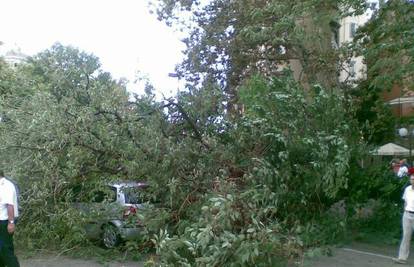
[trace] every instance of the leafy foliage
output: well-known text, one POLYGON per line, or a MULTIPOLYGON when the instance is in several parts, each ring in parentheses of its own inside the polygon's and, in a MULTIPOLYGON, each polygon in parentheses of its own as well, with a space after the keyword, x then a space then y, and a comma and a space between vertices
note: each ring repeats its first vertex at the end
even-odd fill
POLYGON ((387 244, 397 245, 400 240, 401 234, 401 213, 403 210, 403 202, 401 199, 402 192, 408 184, 408 180, 398 178, 389 168, 389 166, 376 164, 366 168, 361 168, 355 164, 350 170, 349 192, 342 192, 344 199, 347 199, 347 208, 349 215, 348 226, 352 231, 355 238, 365 242, 370 242, 383 243, 385 239, 387 244))
POLYGON ((280 68, 289 65, 298 69, 297 78, 304 85, 318 83, 328 88, 337 86, 336 67, 339 61, 338 54, 332 45, 332 32, 336 25, 339 18, 352 10, 356 13, 363 11, 365 1, 354 0, 336 1, 286 1, 282 0, 264 1, 208 1, 158 0, 156 8, 159 19, 164 21, 169 25, 183 25, 181 13, 188 14, 192 21, 188 23, 191 32, 185 42, 187 46, 186 59, 177 70, 189 83, 190 87, 202 83, 217 83, 225 90, 231 104, 238 104, 238 87, 247 79, 257 72, 269 76, 280 75, 280 68))
MULTIPOLYGON (((375 173, 359 179, 354 159, 365 146, 350 112, 355 102, 350 104, 337 87, 336 67, 339 52, 332 48, 330 35, 335 20, 343 15, 338 6, 353 7, 357 13, 363 10, 363 1, 204 1, 159 1, 159 15, 168 23, 174 23, 176 12, 186 10, 195 16, 193 32, 187 40, 187 59, 178 70, 189 82, 187 89, 173 98, 156 101, 149 85, 145 94, 131 99, 122 81, 117 81, 101 70, 99 61, 95 56, 58 44, 30 59, 17 69, 11 69, 0 61, 0 115, 0 147, 3 167, 21 183, 23 198, 23 212, 18 233, 27 247, 36 248, 52 245, 62 249, 85 245, 82 219, 69 204, 71 186, 82 184, 95 188, 114 180, 143 180, 149 183, 153 200, 164 207, 153 213, 139 214, 139 219, 145 220, 146 235, 140 241, 127 243, 128 249, 143 252, 154 244, 163 266, 283 266, 296 260, 309 248, 332 242, 344 234, 346 220, 330 217, 326 211, 338 198, 347 197, 356 202, 365 201, 365 197, 393 198, 397 193, 397 186, 389 180, 377 181, 375 173), (293 59, 298 60, 303 73, 294 79, 291 71, 281 72, 279 67, 293 59), (238 116, 232 116, 229 104, 237 104, 238 116)), ((387 116, 387 111, 377 112, 377 88, 370 85, 368 89, 376 92, 360 97, 361 103, 374 102, 369 109, 356 109, 359 123, 387 116)), ((378 125, 372 136, 370 127, 364 134, 373 143, 385 138, 391 122, 387 121, 378 125)))
POLYGON ((389 90, 395 86, 400 86, 407 91, 413 89, 413 81, 412 76, 414 69, 413 59, 414 35, 412 29, 414 25, 414 6, 412 1, 402 0, 392 0, 383 5, 373 19, 362 28, 356 38, 362 48, 362 53, 369 67, 367 71, 369 81, 371 86, 379 88, 383 90, 389 90))
POLYGON ((300 85, 289 79, 276 79, 268 80, 256 76, 241 92, 241 100, 245 105, 245 115, 223 134, 227 139, 217 139, 226 142, 205 152, 198 158, 210 158, 213 152, 215 157, 226 157, 228 164, 217 166, 221 172, 205 173, 201 181, 212 181, 213 188, 200 190, 202 185, 197 186, 198 202, 188 206, 187 216, 180 217, 175 234, 171 235, 168 230, 162 231, 154 238, 163 266, 251 266, 283 266, 284 259, 294 258, 301 254, 304 248, 312 243, 313 239, 304 244, 300 237, 299 232, 303 234, 303 225, 309 225, 306 233, 316 232, 317 226, 310 222, 324 212, 326 204, 333 200, 340 189, 346 188, 347 182, 346 172, 348 165, 352 140, 350 132, 352 126, 337 122, 342 120, 328 120, 320 113, 327 108, 336 110, 335 117, 345 116, 341 97, 326 93, 320 86, 315 86, 313 99, 309 100, 300 85), (227 149, 217 151, 223 145, 227 149))
POLYGON ((401 193, 407 182, 405 179, 400 179, 390 170, 388 166, 382 165, 374 165, 363 169, 357 165, 353 165, 350 172, 352 179, 350 179, 350 187, 352 187, 353 193, 348 192, 349 201, 356 203, 364 203, 371 199, 376 199, 390 203, 401 203, 401 193))
POLYGON ((349 96, 353 104, 354 110, 354 115, 360 126, 359 127, 362 137, 367 143, 379 145, 393 141, 395 137, 396 119, 392 114, 390 105, 384 102, 381 96, 383 92, 379 89, 370 85, 370 81, 366 81, 362 81, 357 87, 350 91, 349 96))
POLYGON ((38 211, 27 217, 22 217, 22 225, 27 225, 26 231, 22 229, 21 233, 36 240, 39 232, 48 233, 36 245, 41 246, 54 241, 64 240, 72 224, 68 213, 62 212, 67 208, 66 204, 60 202, 65 198, 67 185, 81 183, 104 183, 113 180, 151 180, 150 175, 154 167, 149 165, 141 166, 140 162, 157 158, 159 139, 147 126, 160 121, 152 120, 147 115, 153 111, 151 95, 133 103, 128 103, 128 95, 124 85, 113 80, 109 74, 101 71, 97 59, 71 47, 65 47, 57 44, 50 49, 30 59, 28 63, 17 70, 15 76, 22 80, 21 87, 12 88, 11 93, 1 99, 1 112, 6 119, 1 125, 1 146, 3 166, 13 176, 20 178, 24 199, 21 205, 38 211), (31 219, 38 222, 39 229, 30 224, 31 219), (49 226, 52 221, 57 224, 56 228, 49 226), (143 138, 149 142, 142 143, 143 138))

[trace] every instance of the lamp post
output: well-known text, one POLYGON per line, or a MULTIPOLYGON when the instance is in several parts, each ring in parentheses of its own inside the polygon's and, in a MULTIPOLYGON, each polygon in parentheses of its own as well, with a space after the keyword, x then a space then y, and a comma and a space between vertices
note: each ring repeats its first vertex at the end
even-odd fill
POLYGON ((414 129, 411 129, 411 131, 406 128, 402 127, 404 128, 400 128, 398 131, 399 136, 403 138, 407 137, 408 138, 409 146, 409 160, 411 166, 412 149, 412 138, 414 135, 414 129))

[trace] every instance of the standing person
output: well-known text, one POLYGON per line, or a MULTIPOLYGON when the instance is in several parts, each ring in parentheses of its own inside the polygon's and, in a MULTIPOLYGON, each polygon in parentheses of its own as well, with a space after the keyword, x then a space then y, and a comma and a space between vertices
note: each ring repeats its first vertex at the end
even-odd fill
POLYGON ((410 174, 410 185, 405 188, 404 193, 402 198, 404 201, 404 213, 402 219, 403 234, 401 243, 400 245, 398 258, 393 259, 395 263, 406 264, 407 260, 409 254, 410 244, 412 233, 414 225, 414 174, 410 174))
POLYGON ((16 191, 14 184, 7 179, 4 174, 3 170, 0 169, 0 267, 20 267, 18 260, 14 252, 13 237, 15 230, 15 221, 18 216, 17 196, 16 191))
POLYGON ((391 165, 391 170, 395 173, 393 174, 397 175, 399 170, 400 164, 399 165, 400 160, 393 158, 395 159, 392 159, 390 163, 391 165))
POLYGON ((407 163, 407 160, 406 159, 402 159, 400 162, 400 167, 398 171, 397 176, 400 178, 402 178, 408 175, 408 171, 409 167, 407 163))

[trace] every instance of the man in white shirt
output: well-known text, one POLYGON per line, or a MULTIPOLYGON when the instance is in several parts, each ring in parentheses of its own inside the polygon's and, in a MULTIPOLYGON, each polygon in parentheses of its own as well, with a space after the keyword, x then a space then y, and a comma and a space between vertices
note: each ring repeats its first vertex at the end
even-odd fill
POLYGON ((12 182, 5 178, 3 170, 0 169, 0 267, 20 267, 17 257, 14 253, 13 236, 15 229, 15 221, 18 216, 18 209, 16 189, 12 182))
POLYGON ((414 174, 410 174, 410 181, 411 185, 407 186, 404 191, 402 199, 404 200, 404 212, 402 220, 403 230, 403 235, 402 240, 400 246, 398 258, 392 260, 397 263, 404 264, 408 261, 407 260, 409 254, 410 244, 412 233, 414 225, 414 174))
POLYGON ((408 176, 408 165, 406 159, 404 159, 400 161, 400 167, 398 171, 397 175, 399 178, 403 178, 404 176, 408 176))

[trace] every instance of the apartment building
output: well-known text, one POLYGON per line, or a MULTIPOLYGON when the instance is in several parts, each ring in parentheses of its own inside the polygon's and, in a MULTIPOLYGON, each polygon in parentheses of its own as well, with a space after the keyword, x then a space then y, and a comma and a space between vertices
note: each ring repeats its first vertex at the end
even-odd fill
MULTIPOLYGON (((371 18, 372 14, 378 7, 377 1, 368 2, 369 8, 364 14, 356 16, 350 16, 343 18, 340 22, 340 27, 338 30, 338 45, 343 46, 348 44, 352 42, 358 28, 366 23, 371 18)), ((354 84, 355 81, 366 78, 366 67, 362 55, 357 57, 353 57, 348 61, 343 63, 342 67, 339 74, 339 81, 347 83, 351 85, 354 84)))
MULTIPOLYGON (((395 85, 382 93, 382 99, 390 105, 394 116, 400 118, 410 116, 414 113, 414 92, 401 87, 402 86, 395 85)), ((346 45, 353 40, 356 30, 367 22, 371 17, 373 12, 377 9, 379 4, 378 1, 373 1, 369 3, 370 8, 365 14, 357 16, 350 16, 342 19, 339 31, 339 45, 346 45)), ((366 78, 366 71, 367 67, 364 63, 364 60, 362 56, 352 57, 348 62, 344 62, 339 78, 340 82, 344 82, 352 85, 354 81, 366 78)))
MULTIPOLYGON (((373 1, 368 2, 369 9, 363 14, 355 16, 349 16, 342 19, 339 22, 331 21, 330 25, 325 25, 325 29, 322 25, 312 25, 312 22, 303 25, 311 25, 315 27, 304 26, 305 30, 309 33, 313 31, 325 33, 325 38, 320 38, 316 40, 310 40, 306 47, 307 48, 318 47, 319 46, 323 48, 318 52, 327 51, 332 47, 337 48, 351 44, 358 28, 364 25, 371 17, 373 13, 378 7, 378 1, 373 0, 373 1)), ((357 86, 356 82, 362 79, 366 78, 366 66, 362 56, 354 56, 344 62, 341 62, 339 72, 337 69, 333 70, 328 70, 325 74, 334 73, 338 71, 339 78, 339 82, 357 86)), ((279 64, 278 71, 281 71, 286 68, 292 69, 295 80, 303 80, 303 67, 300 60, 296 59, 291 59, 283 64, 279 64)), ((306 78, 304 83, 301 83, 306 87, 306 78)))

